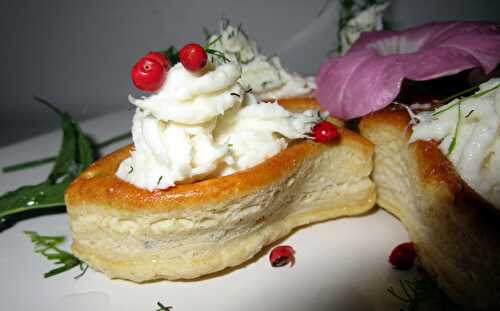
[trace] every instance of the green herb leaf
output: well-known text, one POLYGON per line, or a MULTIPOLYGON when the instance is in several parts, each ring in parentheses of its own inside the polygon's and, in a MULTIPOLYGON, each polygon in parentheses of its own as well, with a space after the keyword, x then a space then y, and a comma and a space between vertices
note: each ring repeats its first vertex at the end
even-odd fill
POLYGON ((430 310, 447 310, 451 311, 454 310, 458 311, 461 310, 457 305, 453 303, 439 287, 435 280, 424 271, 420 270, 418 276, 413 280, 399 280, 399 287, 397 290, 391 285, 387 290, 389 293, 403 304, 403 306, 400 310, 405 311, 430 310))
POLYGON ((94 161, 94 152, 91 146, 89 139, 84 135, 82 131, 81 132, 76 124, 75 123, 77 130, 78 128, 77 139, 77 144, 79 153, 78 156, 77 160, 80 167, 78 173, 78 174, 85 169, 91 165, 94 161))
POLYGON ((95 144, 95 148, 100 149, 119 141, 126 140, 124 139, 128 139, 132 136, 131 135, 130 131, 125 132, 127 133, 123 133, 108 139, 102 142, 95 144))
MULTIPOLYGON (((468 98, 477 98, 485 95, 495 90, 500 87, 500 83, 488 89, 471 95, 459 100, 455 103, 443 109, 435 111, 432 116, 434 116, 438 115, 453 108, 458 105, 461 104, 462 100, 468 98)), ((476 90, 474 89, 478 89, 478 85, 470 88, 453 95, 441 101, 442 102, 446 102, 450 101, 470 92, 476 90)))
POLYGON ((63 132, 63 141, 53 169, 48 178, 50 180, 55 181, 60 178, 69 174, 75 177, 93 162, 93 153, 88 140, 84 135, 78 126, 67 113, 62 111, 47 101, 36 96, 34 99, 50 108, 59 115, 63 132))
POLYGON ((179 58, 179 52, 174 46, 170 46, 167 50, 163 51, 164 55, 168 58, 172 65, 172 66, 176 64, 180 61, 179 58))
POLYGON ((449 156, 454 150, 456 146, 458 136, 461 122, 461 114, 462 116, 461 109, 461 101, 459 101, 458 106, 458 116, 457 123, 455 129, 454 135, 450 144, 448 148, 448 152, 447 156, 449 156))
POLYGON ((45 256, 49 260, 54 262, 58 267, 44 274, 44 277, 47 278, 69 270, 77 266, 79 266, 82 272, 74 278, 80 277, 87 269, 89 267, 72 254, 57 247, 65 241, 65 236, 43 236, 33 231, 24 231, 30 238, 35 247, 35 252, 45 256))
POLYGON ((34 167, 53 162, 56 160, 56 157, 48 157, 46 158, 38 159, 7 166, 3 167, 2 170, 3 173, 8 173, 20 170, 34 167))
MULTIPOLYGON (((49 163, 53 162, 58 158, 55 156, 23 162, 3 167, 2 170, 3 173, 8 173, 24 169, 26 169, 38 166, 49 163)), ((128 132, 117 135, 94 145, 92 149, 97 153, 100 149, 117 142, 127 139, 131 137, 131 134, 128 130, 128 132)))
POLYGON ((230 62, 230 61, 225 55, 223 52, 209 48, 206 48, 205 51, 209 54, 213 55, 220 58, 225 62, 230 62))
POLYGON ((47 180, 36 185, 29 186, 25 186, 0 196, 0 221, 5 221, 6 217, 14 214, 31 210, 55 207, 64 206, 64 192, 72 181, 75 178, 87 167, 93 162, 94 156, 88 140, 68 114, 60 110, 50 103, 45 100, 35 97, 35 100, 49 107, 59 115, 63 132, 63 137, 61 147, 54 166, 47 180))
POLYGON ((205 38, 205 39, 207 42, 212 35, 212 33, 207 27, 203 26, 203 31, 205 38))
POLYGON ((213 41, 207 43, 204 47, 204 49, 205 49, 209 48, 222 39, 222 35, 217 36, 214 40, 211 40, 213 41))
POLYGON ((64 192, 69 185, 72 179, 66 178, 58 183, 54 184, 49 181, 46 181, 36 185, 28 186, 24 186, 16 190, 8 192, 0 197, 0 218, 5 222, 6 217, 14 214, 30 210, 65 206, 64 205, 64 192))
POLYGON ((161 303, 162 302, 157 302, 158 309, 155 310, 158 311, 172 311, 170 310, 174 307, 170 306, 166 306, 161 303))
MULTIPOLYGON (((342 51, 341 37, 341 33, 343 29, 347 28, 349 21, 355 18, 357 15, 371 6, 385 3, 388 0, 363 0, 359 1, 355 0, 340 0, 341 7, 339 16, 337 32, 337 44, 336 51, 339 55, 342 51)), ((328 6, 328 2, 321 10, 319 15, 323 13, 324 9, 328 6)))

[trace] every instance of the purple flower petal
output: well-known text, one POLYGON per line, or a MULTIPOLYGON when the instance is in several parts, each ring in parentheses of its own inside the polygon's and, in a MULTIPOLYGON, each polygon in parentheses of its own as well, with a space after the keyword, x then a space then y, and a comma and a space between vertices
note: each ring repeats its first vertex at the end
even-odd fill
POLYGON ((451 75, 470 68, 481 67, 487 75, 500 63, 500 28, 495 23, 477 22, 434 22, 400 32, 390 31, 380 31, 364 33, 354 44, 345 56, 327 59, 322 65, 316 77, 318 87, 316 96, 321 105, 332 114, 343 119, 352 119, 386 107, 395 99, 399 92, 404 78, 421 81, 451 75))

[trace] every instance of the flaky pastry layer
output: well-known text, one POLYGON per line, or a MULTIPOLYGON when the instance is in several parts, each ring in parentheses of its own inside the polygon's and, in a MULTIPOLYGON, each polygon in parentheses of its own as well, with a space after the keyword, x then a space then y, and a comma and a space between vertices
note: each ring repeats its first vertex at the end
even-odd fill
POLYGON ((500 296, 498 292, 500 285, 500 212, 466 184, 456 172, 451 162, 440 151, 436 141, 418 141, 412 144, 407 144, 411 133, 410 120, 406 111, 394 111, 386 110, 375 113, 363 118, 359 126, 361 134, 370 140, 375 146, 373 179, 377 185, 378 197, 377 204, 397 216, 406 226, 412 239, 416 244, 419 257, 427 270, 436 276, 439 283, 452 299, 468 307, 497 310, 500 305, 500 296))
POLYGON ((243 263, 253 257, 265 246, 290 233, 292 229, 306 224, 342 216, 362 214, 374 206, 376 198, 375 187, 369 176, 372 169, 373 146, 362 137, 345 129, 339 129, 340 139, 327 145, 305 140, 295 142, 275 156, 254 167, 231 175, 209 179, 189 184, 183 184, 164 190, 149 191, 138 188, 118 178, 114 174, 120 162, 128 156, 131 146, 124 147, 96 162, 74 181, 66 193, 66 201, 74 241, 72 249, 76 256, 111 277, 141 282, 160 279, 191 279, 243 263))

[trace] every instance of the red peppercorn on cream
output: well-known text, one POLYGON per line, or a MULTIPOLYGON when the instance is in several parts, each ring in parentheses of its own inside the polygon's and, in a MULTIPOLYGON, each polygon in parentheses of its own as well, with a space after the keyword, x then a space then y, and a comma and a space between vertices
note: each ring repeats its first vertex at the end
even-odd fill
POLYGON ((440 149, 450 160, 458 172, 466 182, 492 204, 500 209, 500 79, 494 79, 481 85, 479 91, 466 98, 453 100, 448 104, 435 110, 419 113, 415 118, 420 122, 414 126, 410 142, 418 140, 435 140, 440 141, 440 149))
POLYGON ((238 63, 230 62, 222 64, 209 63, 201 72, 191 73, 180 63, 171 68, 162 87, 153 95, 140 99, 130 97, 130 102, 138 107, 133 120, 132 131, 134 148, 130 156, 121 163, 116 173, 118 177, 133 184, 138 187, 150 190, 167 188, 182 182, 190 182, 209 177, 227 175, 253 166, 278 153, 285 148, 290 140, 307 137, 313 127, 322 117, 318 110, 308 110, 302 113, 291 113, 275 103, 259 103, 253 94, 247 93, 238 81, 241 76, 241 68, 238 63))

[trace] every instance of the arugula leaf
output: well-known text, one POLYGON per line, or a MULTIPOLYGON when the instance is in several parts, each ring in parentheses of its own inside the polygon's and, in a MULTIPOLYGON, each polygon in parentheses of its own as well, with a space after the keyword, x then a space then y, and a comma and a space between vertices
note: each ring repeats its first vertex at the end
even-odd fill
POLYGON ((61 120, 61 126, 63 130, 63 137, 60 150, 53 168, 47 180, 36 185, 25 186, 0 196, 0 223, 6 220, 6 217, 18 213, 38 209, 64 206, 64 192, 71 182, 75 178, 87 167, 93 162, 94 156, 88 140, 77 125, 66 112, 62 111, 47 101, 36 97, 34 99, 50 108, 58 114, 61 120))
POLYGON ((76 177, 80 172, 91 164, 93 160, 93 153, 88 140, 83 134, 78 125, 72 119, 68 113, 62 111, 47 101, 36 96, 34 99, 50 108, 60 116, 63 133, 63 139, 61 147, 54 166, 48 178, 54 181, 61 177, 65 176, 69 174, 76 177))
MULTIPOLYGON (((24 169, 26 169, 38 166, 52 162, 56 161, 57 157, 53 155, 52 157, 48 157, 19 163, 3 167, 2 170, 3 173, 8 173, 24 169)), ((131 137, 130 131, 126 132, 110 138, 94 145, 91 145, 92 149, 98 152, 102 148, 114 143, 131 137)))
POLYGON ((60 266, 44 274, 44 277, 47 278, 69 270, 77 266, 79 266, 82 272, 74 278, 80 277, 87 269, 89 267, 72 254, 56 247, 65 241, 65 236, 43 236, 33 231, 24 231, 30 238, 35 247, 35 252, 39 253, 44 256, 49 260, 54 261, 55 264, 60 266))
POLYGON ((24 186, 13 191, 8 192, 0 197, 0 221, 5 221, 5 217, 18 213, 27 211, 29 210, 64 206, 64 192, 72 180, 68 178, 56 184, 52 184, 49 180, 36 185, 28 186, 24 186))
POLYGON ((95 159, 95 155, 90 143, 89 139, 87 138, 79 128, 77 124, 75 124, 76 128, 78 129, 77 138, 77 144, 79 153, 78 156, 78 161, 80 166, 79 173, 85 169, 93 163, 95 159))

